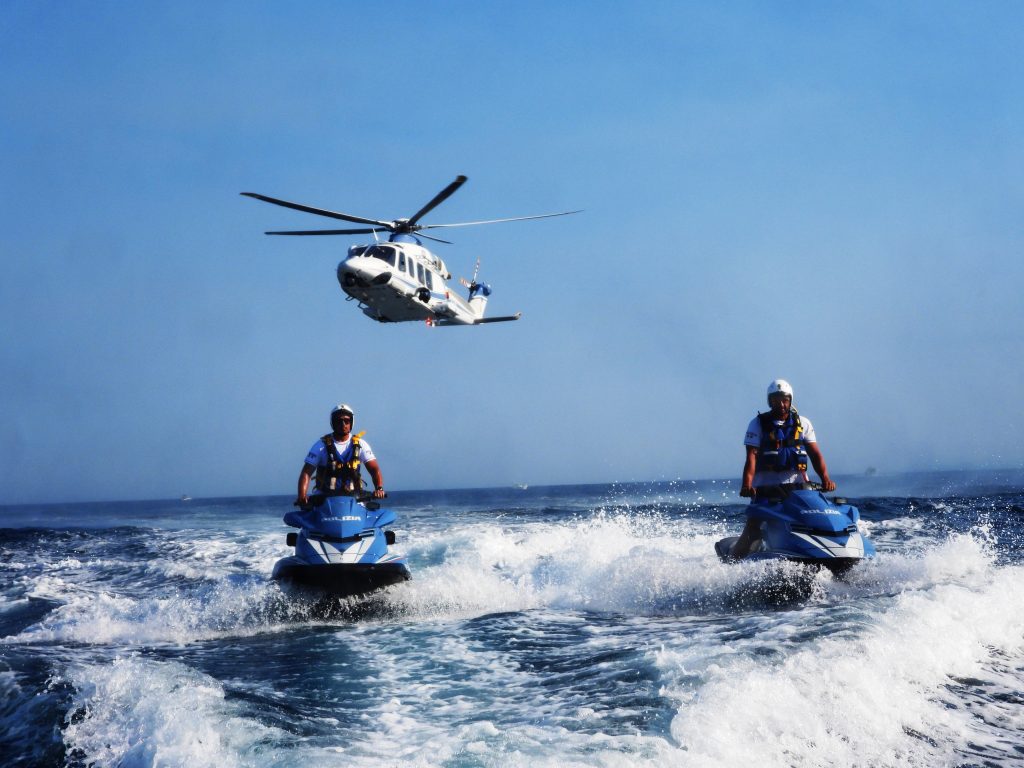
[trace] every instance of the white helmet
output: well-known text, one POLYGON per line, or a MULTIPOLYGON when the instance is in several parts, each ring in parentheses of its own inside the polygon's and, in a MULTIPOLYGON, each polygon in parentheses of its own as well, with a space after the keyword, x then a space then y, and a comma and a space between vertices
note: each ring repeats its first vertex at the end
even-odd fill
POLYGON ((790 384, 786 381, 782 379, 776 379, 770 383, 767 390, 767 394, 770 404, 770 397, 774 394, 783 394, 793 399, 793 390, 790 384))
POLYGON ((333 419, 334 414, 338 412, 344 412, 349 414, 354 419, 354 412, 350 406, 344 403, 340 403, 332 409, 330 415, 333 419))

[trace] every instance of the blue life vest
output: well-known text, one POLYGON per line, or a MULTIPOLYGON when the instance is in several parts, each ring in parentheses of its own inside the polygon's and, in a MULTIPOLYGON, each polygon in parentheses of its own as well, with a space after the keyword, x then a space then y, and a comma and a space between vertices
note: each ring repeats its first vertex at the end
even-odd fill
POLYGON ((362 488, 362 479, 360 470, 361 460, 360 437, 365 433, 361 432, 351 437, 347 460, 340 454, 334 440, 332 432, 320 438, 326 447, 327 465, 317 467, 316 474, 317 491, 323 495, 333 496, 338 495, 358 495, 362 488))
POLYGON ((802 436, 802 427, 799 415, 796 410, 791 410, 788 419, 778 426, 770 413, 758 414, 761 430, 761 441, 759 446, 757 468, 772 471, 794 471, 805 472, 808 465, 808 455, 805 448, 806 442, 802 436))

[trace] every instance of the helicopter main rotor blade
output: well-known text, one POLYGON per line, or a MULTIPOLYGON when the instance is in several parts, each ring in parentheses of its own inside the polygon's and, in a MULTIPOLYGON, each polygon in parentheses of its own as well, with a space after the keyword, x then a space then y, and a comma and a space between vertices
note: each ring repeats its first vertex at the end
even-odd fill
POLYGON ((420 237, 434 241, 446 244, 454 244, 450 241, 424 234, 421 232, 417 232, 415 237, 420 237))
POLYGON ((363 224, 370 224, 383 229, 393 230, 394 222, 385 222, 317 208, 274 198, 251 192, 244 192, 240 195, 251 197, 266 202, 288 208, 317 215, 363 224))
POLYGON ((467 177, 463 175, 459 175, 456 179, 435 196, 432 200, 406 221, 408 225, 415 225, 419 219, 449 197, 463 184, 467 181, 467 177))
POLYGON ((485 224, 506 222, 535 219, 539 219, 560 216, 569 215, 582 212, 583 208, 579 210, 531 216, 507 218, 459 223, 445 224, 437 224, 421 225, 421 229, 426 229, 452 227, 458 227, 485 224))
POLYGON ((298 235, 302 236, 317 235, 339 235, 362 234, 369 234, 380 230, 372 229, 340 229, 338 230, 321 230, 299 231, 269 231, 264 233, 268 235, 298 235))

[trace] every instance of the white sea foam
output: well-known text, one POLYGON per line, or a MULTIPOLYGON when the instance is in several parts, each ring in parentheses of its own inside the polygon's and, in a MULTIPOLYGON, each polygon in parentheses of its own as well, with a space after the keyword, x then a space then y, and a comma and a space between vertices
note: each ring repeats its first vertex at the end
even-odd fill
POLYGON ((691 651, 679 656, 669 649, 658 655, 658 663, 669 681, 665 690, 680 701, 671 734, 685 750, 688 764, 731 766, 754 759, 764 766, 865 766, 946 765, 956 762, 956 754, 985 730, 966 708, 945 706, 953 698, 946 688, 954 678, 985 677, 994 660, 1005 654, 1020 661, 1024 648, 1024 612, 1015 596, 1024 585, 1024 568, 993 569, 983 544, 961 536, 936 549, 914 567, 889 572, 888 577, 911 575, 917 580, 894 598, 888 608, 864 621, 869 625, 856 635, 825 636, 773 661, 751 655, 744 646, 760 640, 736 641, 736 654, 698 671, 691 667, 691 651), (696 672, 703 679, 695 686, 689 676, 696 672))
MULTIPOLYGON (((414 573, 414 581, 390 591, 384 600, 403 615, 462 617, 551 606, 572 610, 592 610, 647 614, 715 608, 717 598, 749 587, 751 572, 722 566, 712 553, 713 542, 725 531, 708 529, 707 523, 664 519, 657 514, 599 513, 562 522, 506 526, 478 523, 419 536, 409 547, 414 573)), ((245 634, 272 629, 283 604, 278 587, 266 580, 275 560, 284 553, 280 535, 268 534, 237 539, 224 536, 196 537, 172 532, 161 538, 150 557, 133 566, 156 586, 136 590, 131 577, 125 577, 125 590, 108 581, 107 572, 131 572, 131 563, 102 560, 57 564, 36 578, 30 594, 61 603, 39 623, 6 640, 10 642, 61 642, 124 645, 194 642, 230 634, 245 634)))
POLYGON ((145 562, 147 570, 155 574, 167 577, 181 577, 194 580, 205 579, 213 581, 226 578, 241 571, 250 571, 264 573, 269 576, 276 558, 284 555, 287 550, 283 534, 224 534, 208 536, 197 536, 194 531, 184 534, 165 534, 152 543, 149 556, 145 562))
POLYGON ((727 531, 701 520, 612 511, 557 521, 477 522, 399 538, 411 558, 415 579, 388 592, 384 600, 400 617, 338 627, 337 638, 356 650, 366 706, 329 746, 317 746, 267 725, 222 683, 180 662, 156 661, 123 650, 157 644, 181 644, 278 629, 280 592, 266 577, 283 548, 280 535, 181 537, 161 549, 169 561, 150 565, 149 576, 167 576, 167 587, 134 592, 103 581, 102 567, 84 557, 36 577, 33 594, 62 604, 8 642, 92 644, 79 658, 101 656, 95 645, 114 645, 120 655, 111 663, 71 662, 65 676, 77 693, 64 733, 68 749, 94 765, 342 765, 675 766, 939 765, 960 762, 968 740, 993 750, 1007 750, 1007 734, 1022 731, 1022 715, 1012 701, 965 706, 975 690, 1016 692, 1024 648, 1024 617, 1016 596, 1024 583, 1023 569, 997 565, 985 526, 920 548, 883 551, 875 561, 856 567, 845 580, 788 564, 720 563, 712 544, 727 531), (642 665, 651 670, 651 693, 665 710, 664 727, 638 726, 646 701, 614 698, 602 683, 642 665), (503 612, 517 612, 504 631, 518 643, 539 643, 534 658, 485 641, 503 612), (746 610, 769 589, 792 589, 800 611, 746 610), (531 667, 530 660, 565 661, 565 671, 531 667), (607 628, 594 615, 615 615, 607 628))
POLYGON ((179 644, 236 634, 245 635, 268 630, 284 617, 287 606, 277 586, 267 579, 283 542, 282 537, 267 535, 237 539, 225 537, 161 537, 150 558, 135 563, 105 559, 59 561, 34 578, 28 595, 59 603, 38 623, 3 641, 10 643, 67 642, 108 645, 179 644), (111 573, 127 573, 119 584, 107 575, 111 573), (146 578, 154 585, 140 590, 137 582, 146 578))
MULTIPOLYGON (((423 650, 422 670, 404 654, 402 669, 390 669, 386 658, 374 659, 373 668, 383 670, 384 689, 404 691, 380 709, 386 728, 357 747, 363 757, 383 759, 388 743, 417 744, 397 754, 405 763, 432 765, 473 754, 488 755, 493 764, 576 765, 733 765, 753 761, 767 766, 884 765, 939 765, 955 763, 971 742, 1009 750, 1005 727, 1024 718, 1007 703, 998 726, 989 727, 960 706, 964 694, 947 688, 961 678, 1013 691, 1014 671, 999 672, 994 663, 1004 655, 1020 661, 1024 652, 1024 615, 1013 598, 1024 584, 1024 568, 996 568, 984 529, 973 535, 953 535, 924 555, 889 555, 857 569, 844 581, 820 571, 812 576, 811 604, 800 612, 730 617, 728 641, 724 644, 715 625, 685 627, 685 634, 664 631, 660 646, 649 655, 664 677, 663 694, 678 703, 669 738, 647 735, 627 738, 565 728, 568 702, 529 695, 534 676, 508 665, 501 653, 474 648, 460 638, 432 632, 423 650), (476 709, 480 734, 459 722, 469 709, 476 709), (439 659, 449 659, 458 669, 431 674, 439 659), (460 696, 450 697, 452 676, 465 688, 460 696), (483 701, 500 708, 501 716, 491 718, 483 701), (855 613, 843 612, 849 599, 858 598, 855 613), (494 724, 516 722, 514 729, 494 724)), ((751 579, 764 579, 766 564, 726 566, 702 555, 714 537, 660 537, 655 544, 633 533, 630 521, 601 519, 559 530, 490 531, 473 550, 473 563, 462 576, 447 564, 436 577, 457 577, 451 588, 476 594, 478 601, 462 600, 461 609, 514 604, 537 611, 570 609, 635 610, 668 593, 711 594, 715 606, 751 579), (545 557, 571 543, 574 554, 557 569, 540 567, 545 557), (625 546, 631 567, 617 567, 615 556, 625 546), (498 575, 479 580, 487 565, 498 575)), ((404 592, 413 600, 431 597, 428 590, 404 592)), ((572 710, 572 717, 586 719, 594 710, 572 710)))
MULTIPOLYGON (((713 553, 713 543, 725 533, 724 527, 709 527, 707 520, 666 519, 659 514, 597 513, 560 522, 507 525, 477 523, 420 535, 408 545, 414 580, 389 591, 383 601, 403 616, 464 618, 489 613, 543 608, 648 615, 700 614, 735 609, 762 598, 769 589, 781 589, 783 603, 787 597, 824 599, 853 589, 863 592, 905 588, 965 578, 972 567, 982 576, 988 571, 988 561, 974 562, 978 539, 968 536, 955 537, 945 544, 942 557, 883 556, 872 566, 861 566, 847 582, 836 583, 829 576, 782 564, 723 565, 713 553)), ((268 534, 236 541, 226 537, 188 537, 163 547, 165 557, 148 560, 144 567, 186 583, 137 596, 110 588, 94 573, 82 580, 56 568, 37 578, 31 594, 62 603, 39 622, 8 642, 66 641, 106 644, 186 643, 232 634, 270 631, 281 619, 282 598, 278 587, 267 579, 275 559, 283 554, 281 536, 268 534)))
POLYGON ((705 611, 729 605, 732 597, 761 581, 766 572, 786 570, 786 565, 753 565, 745 569, 723 565, 714 553, 714 542, 724 534, 724 529, 660 517, 601 513, 560 523, 535 523, 528 526, 507 528, 491 524, 479 524, 425 537, 410 549, 410 558, 441 562, 414 570, 414 581, 391 593, 391 603, 415 614, 464 616, 478 613, 551 607, 572 610, 609 611, 653 615, 683 611, 705 611))
MULTIPOLYGON (((669 764, 675 749, 661 737, 637 734, 613 735, 600 731, 601 714, 577 704, 571 696, 545 695, 549 673, 521 667, 501 649, 488 647, 471 633, 447 624, 418 630, 411 639, 399 628, 390 629, 384 639, 377 628, 360 627, 356 632, 372 634, 375 642, 353 641, 360 649, 371 694, 363 728, 351 735, 345 751, 352 759, 369 766, 411 765, 560 766, 626 766, 650 763, 669 764), (598 724, 586 731, 575 726, 581 718, 598 724), (400 658, 388 650, 397 644, 404 648, 400 658)), ((583 656, 604 644, 604 637, 580 637, 576 651, 583 656)), ((551 613, 561 625, 566 617, 551 613)), ((586 623, 578 618, 581 630, 586 623)))
POLYGON ((159 765, 172 766, 237 766, 253 764, 252 758, 259 755, 259 764, 274 764, 275 742, 285 739, 288 735, 239 713, 238 707, 225 700, 224 690, 216 680, 177 662, 160 662, 134 657, 120 657, 107 664, 73 664, 66 672, 67 681, 76 689, 74 704, 64 729, 64 738, 69 754, 81 757, 84 764, 127 768, 159 765))
POLYGON ((7 643, 68 642, 102 645, 143 645, 169 643, 176 644, 195 642, 230 635, 246 635, 270 630, 281 618, 273 610, 281 605, 280 593, 275 585, 256 580, 249 580, 236 584, 226 581, 162 597, 136 598, 108 591, 73 590, 66 588, 45 590, 52 595, 59 594, 62 604, 52 610, 38 623, 13 636, 2 639, 7 643))

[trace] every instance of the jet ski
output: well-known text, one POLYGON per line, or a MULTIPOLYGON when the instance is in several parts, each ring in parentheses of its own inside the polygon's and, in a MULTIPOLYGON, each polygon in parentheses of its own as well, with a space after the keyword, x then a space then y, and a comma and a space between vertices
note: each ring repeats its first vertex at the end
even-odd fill
POLYGON ((383 529, 397 520, 395 511, 383 508, 369 495, 360 497, 340 496, 314 497, 318 503, 287 513, 283 519, 287 525, 301 530, 287 533, 286 544, 295 548, 294 555, 279 560, 274 566, 272 580, 337 597, 352 597, 367 594, 410 579, 411 574, 405 557, 389 551, 389 546, 395 543, 395 532, 383 529))
MULTIPOLYGON (((858 528, 859 510, 842 498, 827 498, 816 484, 809 483, 792 489, 780 487, 773 497, 760 499, 751 504, 747 513, 748 517, 760 523, 761 537, 753 542, 749 553, 743 560, 768 560, 781 559, 828 568, 834 573, 842 573, 861 561, 875 556, 876 550, 871 541, 860 533, 858 528)), ((731 536, 718 541, 715 546, 716 552, 723 561, 738 561, 728 553, 739 536, 731 536)))

